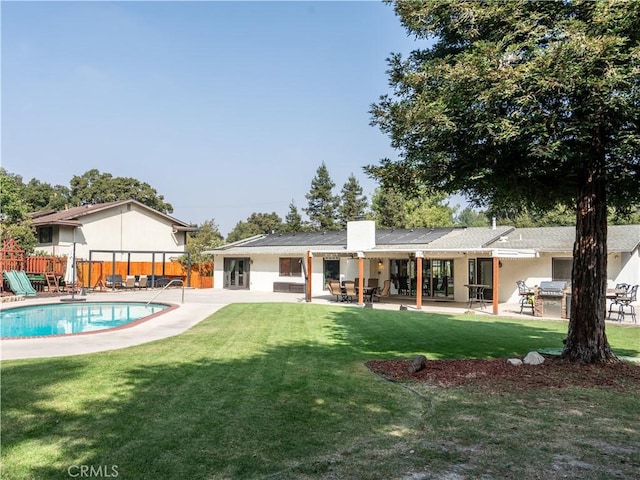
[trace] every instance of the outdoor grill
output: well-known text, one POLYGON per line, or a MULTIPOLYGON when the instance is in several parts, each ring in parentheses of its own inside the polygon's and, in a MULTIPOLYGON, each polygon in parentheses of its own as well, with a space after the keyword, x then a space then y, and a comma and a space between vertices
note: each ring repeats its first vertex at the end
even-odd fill
POLYGON ((534 314, 538 316, 553 317, 561 318, 563 315, 563 302, 565 295, 564 290, 566 286, 566 283, 562 281, 542 281, 538 287, 535 301, 534 314))
POLYGON ((544 281, 540 282, 539 289, 539 295, 545 297, 556 297, 561 298, 564 294, 563 292, 566 286, 566 283, 561 281, 544 281))

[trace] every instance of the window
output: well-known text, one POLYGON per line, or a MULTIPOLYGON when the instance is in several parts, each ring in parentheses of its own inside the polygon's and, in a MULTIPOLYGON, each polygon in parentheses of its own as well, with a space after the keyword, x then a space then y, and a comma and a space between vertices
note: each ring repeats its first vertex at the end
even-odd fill
POLYGON ((53 228, 51 227, 40 227, 38 230, 38 242, 41 244, 52 243, 53 239, 53 228))
POLYGON ((552 258, 552 281, 563 281, 569 283, 571 282, 572 262, 572 258, 552 258))
POLYGON ((289 276, 302 277, 302 266, 301 264, 302 258, 296 258, 284 257, 279 259, 280 276, 289 276))

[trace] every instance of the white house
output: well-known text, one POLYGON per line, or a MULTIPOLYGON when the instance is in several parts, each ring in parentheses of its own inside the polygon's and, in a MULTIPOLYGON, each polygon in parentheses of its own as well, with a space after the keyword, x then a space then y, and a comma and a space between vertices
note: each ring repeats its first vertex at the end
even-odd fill
MULTIPOLYGON (((158 255, 157 261, 162 261, 162 254, 177 256, 186 251, 187 232, 195 230, 195 228, 181 221, 153 209, 132 199, 99 204, 74 207, 60 211, 44 211, 32 213, 33 225, 36 229, 38 242, 35 249, 51 255, 65 255, 71 258, 75 250, 76 258, 88 259, 92 255, 94 260, 137 261, 151 261, 151 255, 158 255)), ((68 269, 72 268, 69 261, 68 269)))
MULTIPOLYGON (((207 251, 215 256, 214 288, 307 292, 312 296, 327 295, 326 279, 353 280, 362 275, 365 285, 370 278, 377 278, 379 286, 390 279, 392 294, 407 293, 411 296, 418 294, 417 279, 421 280, 420 296, 426 300, 466 302, 469 297, 468 284, 483 284, 491 286, 485 290, 485 298, 490 301, 497 292, 497 301, 503 303, 517 303, 519 299, 516 281, 521 280, 532 287, 546 281, 570 282, 575 227, 518 228, 507 226, 488 227, 376 230, 374 221, 349 222, 346 231, 309 232, 260 235, 207 251), (400 283, 408 281, 408 292, 400 283)), ((608 280, 611 285, 622 282, 632 284, 640 284, 640 225, 610 226, 608 230, 608 280)))

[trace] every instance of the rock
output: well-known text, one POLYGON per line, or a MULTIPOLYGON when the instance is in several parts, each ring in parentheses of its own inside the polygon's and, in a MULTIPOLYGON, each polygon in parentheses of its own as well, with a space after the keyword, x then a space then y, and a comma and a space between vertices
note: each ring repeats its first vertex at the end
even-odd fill
POLYGON ((524 365, 525 364, 532 365, 538 365, 544 363, 544 357, 537 352, 533 351, 527 354, 523 360, 524 365))
POLYGON ((521 360, 517 358, 512 358, 507 360, 507 363, 511 365, 517 366, 521 366, 523 364, 522 360, 521 360))
POLYGON ((425 356, 423 355, 417 355, 413 360, 409 366, 407 367, 407 371, 410 373, 415 373, 425 368, 427 360, 425 356))

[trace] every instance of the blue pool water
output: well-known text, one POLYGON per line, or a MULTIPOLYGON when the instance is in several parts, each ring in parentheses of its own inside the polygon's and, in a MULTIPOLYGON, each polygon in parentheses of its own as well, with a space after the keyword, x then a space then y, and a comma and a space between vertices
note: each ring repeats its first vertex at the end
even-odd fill
POLYGON ((83 303, 48 304, 34 305, 7 309, 0 311, 0 337, 11 338, 73 334, 111 329, 130 323, 158 312, 170 306, 163 304, 151 304, 132 302, 88 302, 83 303))

